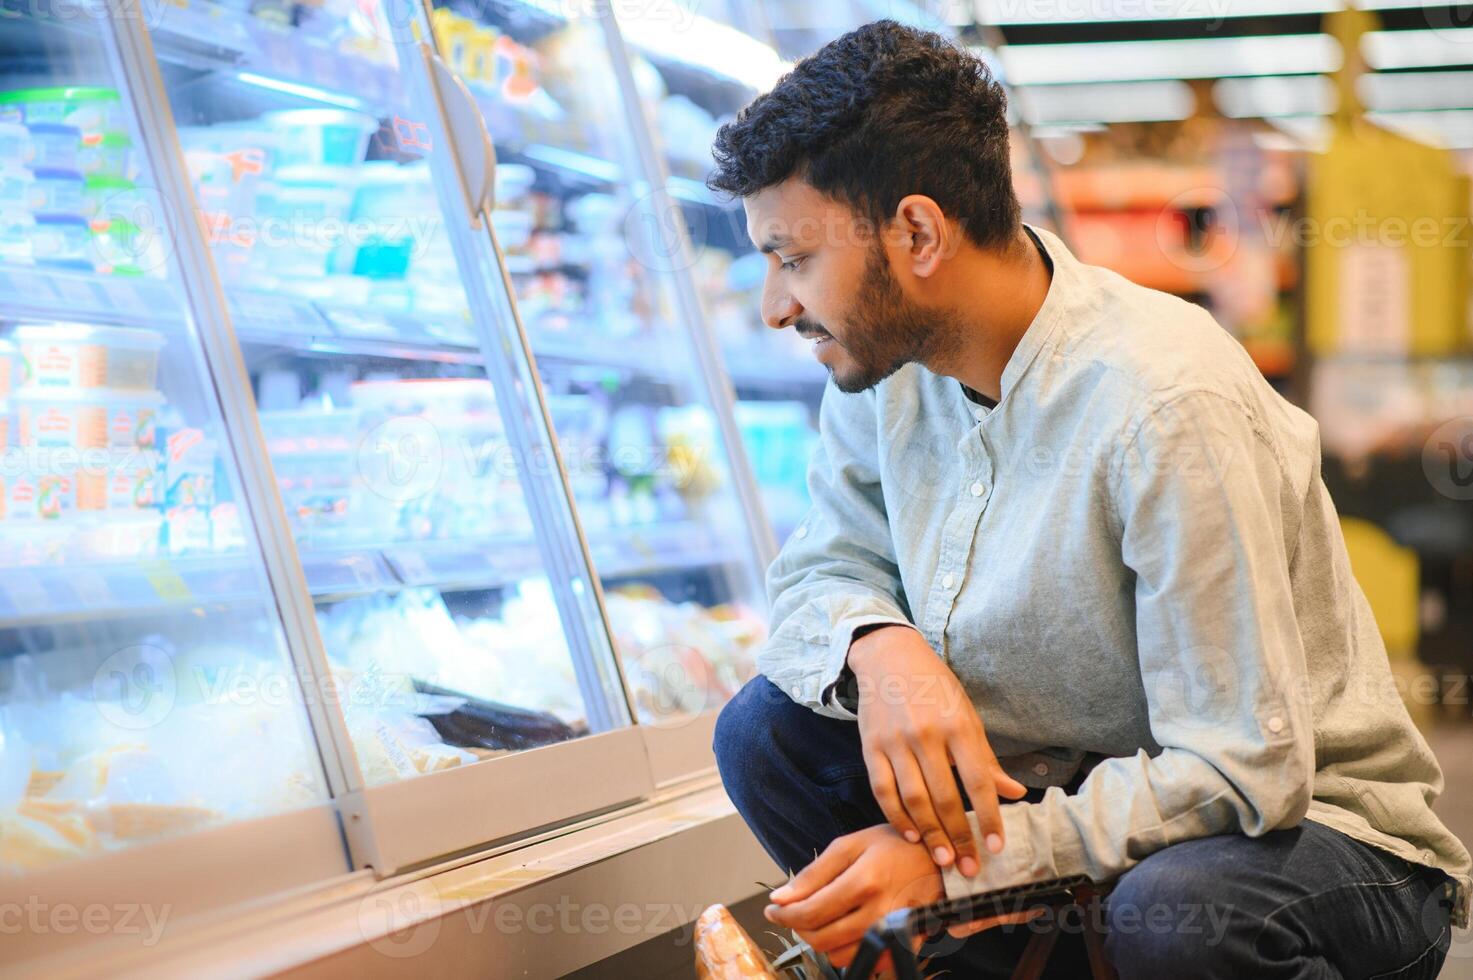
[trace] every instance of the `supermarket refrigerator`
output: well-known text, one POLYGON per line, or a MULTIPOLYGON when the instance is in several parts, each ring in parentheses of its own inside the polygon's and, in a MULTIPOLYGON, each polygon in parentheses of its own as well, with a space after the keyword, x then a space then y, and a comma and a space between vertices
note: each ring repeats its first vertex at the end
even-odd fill
MULTIPOLYGON (((345 874, 382 876, 642 799, 659 785, 710 769, 710 733, 719 708, 749 676, 765 629, 761 571, 772 549, 720 366, 667 231, 651 207, 650 161, 613 79, 630 79, 618 26, 544 4, 503 4, 504 20, 464 29, 430 6, 191 1, 120 16, 6 6, 0 22, 0 440, 5 456, 0 554, 0 894, 96 904, 112 896, 202 912, 289 889, 323 887, 345 874)), ((6 956, 51 952, 74 936, 26 935, 6 956)))

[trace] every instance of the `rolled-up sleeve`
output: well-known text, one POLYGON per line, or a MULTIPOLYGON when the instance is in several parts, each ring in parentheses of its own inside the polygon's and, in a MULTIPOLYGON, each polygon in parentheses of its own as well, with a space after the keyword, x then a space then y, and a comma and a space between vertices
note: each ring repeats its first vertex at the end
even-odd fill
POLYGON ((951 867, 942 873, 949 898, 1030 881, 1083 873, 1098 881, 1113 879, 1156 850, 1183 840, 1233 831, 1255 836, 1299 823, 1310 804, 1315 768, 1313 718, 1306 691, 1306 664, 1291 591, 1290 570, 1306 486, 1305 476, 1288 473, 1245 409, 1223 395, 1191 391, 1152 409, 1123 434, 1111 481, 1123 560, 1135 575, 1137 654, 1153 738, 1161 751, 1104 759, 1071 795, 1053 786, 1040 802, 1003 805, 1006 848, 997 857, 984 855, 982 872, 970 879, 951 867))
POLYGON ((767 571, 767 591, 772 614, 769 638, 757 657, 758 670, 796 702, 827 716, 853 720, 857 716, 832 698, 833 688, 841 674, 854 631, 866 625, 883 623, 910 624, 910 617, 897 565, 878 472, 874 393, 846 394, 828 385, 820 409, 819 439, 809 462, 808 483, 812 505, 767 571))

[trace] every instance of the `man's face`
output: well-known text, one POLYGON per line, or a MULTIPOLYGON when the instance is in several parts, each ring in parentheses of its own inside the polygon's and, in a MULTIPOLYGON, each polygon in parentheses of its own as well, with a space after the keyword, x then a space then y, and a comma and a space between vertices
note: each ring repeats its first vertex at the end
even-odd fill
POLYGON ((844 204, 832 200, 795 177, 744 199, 750 237, 769 259, 760 312, 766 325, 778 330, 791 326, 804 338, 815 341, 814 355, 827 367, 840 391, 855 393, 867 390, 909 362, 926 360, 956 341, 953 319, 924 307, 905 295, 892 270, 892 255, 906 255, 906 238, 884 237, 882 231, 844 204))

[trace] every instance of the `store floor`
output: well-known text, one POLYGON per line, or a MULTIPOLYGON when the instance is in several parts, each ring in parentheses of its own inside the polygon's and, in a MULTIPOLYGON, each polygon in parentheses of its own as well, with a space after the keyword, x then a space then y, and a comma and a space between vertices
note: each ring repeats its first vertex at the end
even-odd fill
MULTIPOLYGON (((1473 845, 1473 722, 1439 724, 1428 732, 1428 740, 1444 769, 1446 788, 1434 808, 1454 833, 1467 844, 1473 845)), ((619 955, 568 975, 566 980, 626 980, 632 976, 646 980, 695 980, 690 932, 688 928, 650 940, 619 955)), ((1473 980, 1473 932, 1465 931, 1456 936, 1439 980, 1473 980)), ((772 927, 760 916, 765 897, 758 895, 734 907, 733 912, 746 929, 767 949, 772 938, 764 933, 772 927)))

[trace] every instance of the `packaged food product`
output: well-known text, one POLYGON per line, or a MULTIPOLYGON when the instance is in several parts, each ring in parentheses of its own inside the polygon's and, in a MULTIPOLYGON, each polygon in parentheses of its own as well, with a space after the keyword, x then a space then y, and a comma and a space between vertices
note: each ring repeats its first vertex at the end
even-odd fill
POLYGON ((13 333, 23 362, 21 384, 27 388, 109 388, 121 391, 153 391, 156 382, 159 352, 164 342, 163 334, 147 329, 92 326, 87 324, 58 321, 18 327, 13 333))
MULTIPOLYGON (((215 496, 214 482, 217 447, 214 441, 205 437, 201 429, 183 428, 168 434, 164 447, 164 504, 170 508, 207 508, 213 505, 215 496)), ((208 543, 208 526, 206 521, 205 538, 208 543)))
POLYGON ((83 213, 95 223, 119 219, 135 221, 145 217, 140 210, 148 205, 132 180, 120 177, 92 175, 84 178, 82 207, 83 213))
POLYGON ((298 109, 265 113, 261 120, 281 137, 278 154, 278 165, 285 166, 296 164, 355 166, 363 161, 370 137, 379 129, 378 119, 370 115, 346 109, 298 109))
POLYGON ((108 440, 108 411, 104 400, 97 392, 83 389, 59 388, 50 389, 24 387, 14 395, 19 426, 18 443, 22 448, 67 449, 107 448, 108 440))
MULTIPOLYGON (((33 247, 32 240, 34 236, 35 218, 30 213, 22 211, 5 211, 0 205, 0 262, 30 265, 33 260, 33 247)), ((0 189, 2 189, 6 178, 4 174, 0 172, 0 189)))
POLYGON ((143 510, 130 512, 113 512, 88 516, 88 520, 77 521, 74 535, 68 545, 69 554, 81 560, 109 560, 153 557, 158 555, 163 519, 159 512, 143 510))
POLYGON ((163 404, 163 396, 155 391, 139 391, 115 389, 104 389, 101 393, 108 413, 108 446, 116 448, 154 448, 157 444, 157 426, 158 414, 163 404))
POLYGON ((124 133, 110 132, 83 138, 81 146, 76 155, 76 167, 82 174, 126 178, 133 177, 132 156, 132 142, 124 133))
POLYGON ((34 159, 34 150, 28 128, 17 122, 0 122, 0 166, 13 167, 29 167, 34 159))
POLYGON ((159 453, 151 449, 119 449, 112 452, 106 476, 107 509, 125 511, 159 506, 162 496, 160 484, 162 479, 159 453))
POLYGON ((82 142, 82 134, 76 127, 53 123, 27 124, 33 155, 31 166, 35 169, 76 169, 82 142))
POLYGON ((4 400, 9 396, 17 371, 18 359, 16 345, 10 340, 0 339, 0 449, 5 448, 6 424, 8 420, 8 406, 4 400))
POLYGON ((699 980, 778 980, 763 953, 724 905, 717 904, 709 907, 699 916, 694 928, 696 955, 696 973, 699 980))
POLYGON ((37 216, 32 239, 33 256, 38 263, 45 263, 79 271, 92 271, 91 252, 91 231, 85 218, 72 215, 46 214, 37 216))
POLYGON ((34 177, 30 170, 18 167, 11 167, 0 164, 0 212, 24 209, 29 210, 34 200, 31 189, 34 177))
POLYGON ((23 122, 28 124, 51 123, 73 126, 85 133, 122 128, 126 122, 117 91, 111 88, 70 86, 26 88, 0 92, 0 120, 23 122))
POLYGON ((171 507, 164 512, 162 542, 168 554, 175 555, 209 552, 212 548, 211 528, 207 512, 199 507, 189 506, 171 507))
POLYGON ((33 177, 26 189, 26 206, 38 216, 85 217, 87 203, 84 177, 78 172, 68 168, 36 168, 33 172, 33 177))

